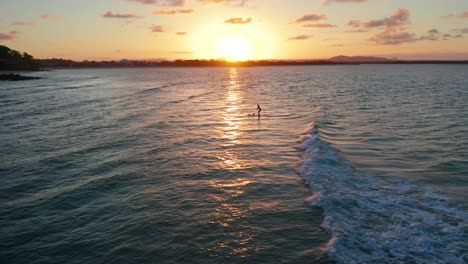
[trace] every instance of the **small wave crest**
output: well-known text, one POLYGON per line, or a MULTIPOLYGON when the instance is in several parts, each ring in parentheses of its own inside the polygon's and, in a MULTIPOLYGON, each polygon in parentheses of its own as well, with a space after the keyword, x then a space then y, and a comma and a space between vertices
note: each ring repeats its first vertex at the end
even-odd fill
POLYGON ((147 88, 138 92, 140 94, 152 94, 160 92, 163 89, 160 87, 150 87, 152 88, 147 88))
POLYGON ((313 195, 306 200, 312 205, 321 207, 325 216, 322 225, 332 236, 329 242, 320 249, 339 263, 468 263, 468 213, 456 208, 442 195, 408 182, 391 182, 379 178, 362 175, 351 168, 329 144, 320 140, 320 129, 313 123, 300 137, 298 147, 303 153, 298 171, 303 176, 313 195))

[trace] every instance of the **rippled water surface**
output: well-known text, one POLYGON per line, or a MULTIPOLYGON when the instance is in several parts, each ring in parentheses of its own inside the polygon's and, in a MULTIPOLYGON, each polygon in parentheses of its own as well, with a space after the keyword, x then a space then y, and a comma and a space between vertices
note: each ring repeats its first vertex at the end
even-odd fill
POLYGON ((42 80, 23 82, 0 82, 0 259, 2 263, 374 263, 468 263, 468 67, 463 65, 369 65, 365 66, 325 66, 303 67, 61 70, 35 73, 42 80), (258 103, 262 108, 262 118, 252 117, 258 103))

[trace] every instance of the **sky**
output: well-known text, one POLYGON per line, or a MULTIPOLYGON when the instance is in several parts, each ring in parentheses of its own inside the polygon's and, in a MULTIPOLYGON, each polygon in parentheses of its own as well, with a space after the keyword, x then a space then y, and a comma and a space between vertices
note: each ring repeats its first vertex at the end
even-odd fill
POLYGON ((380 56, 403 59, 435 59, 468 60, 468 0, 79 0, 0 0, 0 44, 32 55, 37 58, 61 58, 77 60, 164 59, 217 59, 240 60, 279 59, 291 60, 306 59, 323 59, 339 55, 358 56, 380 56))

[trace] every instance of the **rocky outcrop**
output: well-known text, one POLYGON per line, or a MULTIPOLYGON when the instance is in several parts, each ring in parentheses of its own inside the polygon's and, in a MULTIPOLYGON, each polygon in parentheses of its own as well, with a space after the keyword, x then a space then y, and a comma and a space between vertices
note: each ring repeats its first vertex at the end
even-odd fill
POLYGON ((24 76, 17 74, 0 74, 0 81, 20 81, 29 80, 42 79, 38 77, 24 76))

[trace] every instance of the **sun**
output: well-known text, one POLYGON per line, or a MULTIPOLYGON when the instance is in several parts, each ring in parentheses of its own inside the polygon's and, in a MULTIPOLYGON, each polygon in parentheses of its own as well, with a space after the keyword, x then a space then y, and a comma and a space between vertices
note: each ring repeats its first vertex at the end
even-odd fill
POLYGON ((215 47, 215 53, 218 58, 222 58, 228 61, 243 61, 251 59, 253 55, 252 43, 249 38, 243 35, 237 34, 230 34, 232 35, 227 35, 221 38, 217 43, 215 47))

